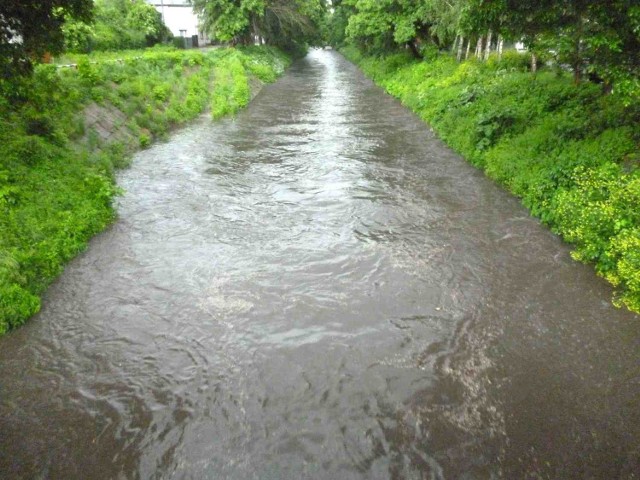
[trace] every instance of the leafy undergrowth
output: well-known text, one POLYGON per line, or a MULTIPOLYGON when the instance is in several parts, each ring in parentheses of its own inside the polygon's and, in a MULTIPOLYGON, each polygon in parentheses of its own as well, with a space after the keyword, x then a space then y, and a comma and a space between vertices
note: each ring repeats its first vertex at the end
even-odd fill
POLYGON ((156 138, 164 138, 170 130, 198 116, 211 106, 214 117, 235 112, 249 101, 249 75, 266 82, 274 81, 284 70, 290 59, 277 50, 265 47, 252 47, 245 49, 217 49, 208 52, 161 49, 74 57, 78 69, 39 65, 31 79, 0 83, 0 335, 19 325, 40 309, 40 295, 63 268, 65 263, 85 248, 89 239, 102 230, 114 219, 112 201, 118 190, 114 183, 114 168, 126 166, 133 152, 148 145, 156 138), (88 111, 94 111, 94 122, 89 121, 88 111))
POLYGON ((419 63, 403 53, 382 57, 363 57, 357 49, 348 46, 342 52, 377 83, 399 99, 433 127, 442 139, 468 160, 520 197, 527 208, 567 241, 575 245, 574 259, 594 264, 597 272, 616 287, 615 304, 640 313, 640 128, 640 100, 629 105, 615 95, 604 96, 599 86, 587 82, 576 87, 563 72, 541 71, 534 77, 527 69, 529 57, 509 51, 501 61, 494 57, 485 63, 474 61, 458 63, 448 55, 435 55, 419 63))

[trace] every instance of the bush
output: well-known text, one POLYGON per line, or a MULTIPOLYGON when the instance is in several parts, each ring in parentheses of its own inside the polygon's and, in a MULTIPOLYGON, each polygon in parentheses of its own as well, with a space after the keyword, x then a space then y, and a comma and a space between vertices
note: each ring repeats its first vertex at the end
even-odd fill
POLYGON ((180 49, 185 49, 186 47, 185 39, 182 37, 174 37, 171 42, 171 43, 175 48, 180 49))
POLYGON ((243 107, 247 105, 250 99, 250 92, 248 78, 241 58, 237 55, 229 55, 217 64, 214 70, 214 85, 211 104, 212 114, 213 118, 219 118, 228 114, 233 114, 243 107))
POLYGON ((39 295, 62 270, 65 263, 85 248, 89 239, 108 225, 114 218, 112 203, 118 192, 113 180, 114 168, 127 166, 132 151, 149 146, 154 138, 163 137, 170 129, 202 114, 215 98, 214 116, 235 112, 250 100, 248 76, 254 70, 262 79, 274 80, 284 69, 289 59, 273 48, 253 47, 245 50, 219 49, 209 53, 162 48, 149 50, 72 56, 69 60, 78 64, 78 69, 57 69, 52 66, 37 67, 33 77, 17 80, 10 85, 0 84, 0 151, 0 334, 21 324, 39 309, 39 295), (111 121, 115 140, 102 138, 95 129, 85 123, 83 112, 96 98, 101 102, 100 119, 111 121))
POLYGON ((515 50, 508 50, 502 53, 502 58, 498 58, 497 54, 492 54, 486 64, 489 69, 498 70, 504 70, 508 72, 525 72, 530 71, 532 59, 530 51, 521 53, 515 50))
POLYGON ((535 76, 527 73, 531 56, 507 51, 500 60, 494 55, 486 64, 473 60, 459 64, 449 56, 441 56, 418 62, 396 55, 381 58, 365 57, 351 46, 343 50, 346 56, 360 65, 364 72, 432 125, 445 141, 475 165, 485 168, 488 175, 504 185, 521 198, 526 206, 566 240, 575 245, 574 259, 594 264, 598 273, 618 288, 616 303, 640 312, 640 171, 638 163, 628 159, 640 158, 637 123, 640 116, 640 102, 629 104, 628 99, 602 95, 598 86, 587 83, 576 87, 566 75, 542 71, 535 76))
POLYGON ((30 317, 39 311, 40 307, 40 302, 39 298, 18 285, 14 284, 9 285, 0 283, 0 335, 1 335, 16 327, 21 325, 30 317))

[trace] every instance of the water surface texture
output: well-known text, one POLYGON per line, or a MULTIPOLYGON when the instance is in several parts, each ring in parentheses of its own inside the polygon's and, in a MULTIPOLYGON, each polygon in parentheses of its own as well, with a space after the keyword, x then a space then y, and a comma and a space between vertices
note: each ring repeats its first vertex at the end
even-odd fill
POLYGON ((121 174, 120 220, 74 261, 46 295, 42 312, 22 329, 0 339, 0 478, 118 479, 638 479, 640 470, 640 318, 610 306, 611 290, 587 267, 571 261, 568 247, 528 215, 518 202, 445 147, 420 120, 384 93, 335 52, 314 51, 274 85, 268 86, 239 117, 213 123, 206 118, 137 156, 132 168, 121 174))

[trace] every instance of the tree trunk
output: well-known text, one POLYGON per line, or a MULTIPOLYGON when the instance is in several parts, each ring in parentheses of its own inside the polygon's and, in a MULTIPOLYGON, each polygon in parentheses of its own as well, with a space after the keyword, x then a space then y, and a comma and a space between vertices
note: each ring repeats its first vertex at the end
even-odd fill
POLYGON ((534 75, 537 73, 537 60, 538 60, 536 55, 533 51, 531 54, 531 70, 534 75))
POLYGON ((503 51, 504 43, 504 39, 501 34, 498 37, 498 42, 497 47, 499 60, 502 60, 503 51))
POLYGON ((471 37, 468 41, 467 46, 465 58, 465 60, 468 60, 470 55, 470 51, 472 42, 471 41, 471 37))
POLYGON ((452 47, 452 53, 457 51, 457 48, 460 37, 459 35, 456 35, 453 46, 452 47))
POLYGON ((458 47, 457 54, 457 61, 460 62, 462 58, 463 51, 464 45, 465 40, 464 37, 461 37, 458 47))
POLYGON ((573 64, 574 74, 574 81, 576 85, 580 84, 582 77, 582 39, 584 27, 584 23, 583 19, 581 15, 579 15, 577 20, 576 31, 576 36, 574 40, 574 60, 573 64))
POLYGON ((252 32, 253 42, 255 45, 255 38, 260 36, 260 31, 257 24, 256 17, 252 15, 251 21, 252 27, 252 32))
POLYGON ((581 64, 577 61, 573 68, 574 72, 573 78, 574 76, 574 81, 575 85, 579 85, 581 83, 582 77, 581 64))
POLYGON ((482 36, 481 35, 478 39, 476 47, 475 55, 477 59, 480 59, 481 57, 483 45, 484 37, 482 36))
POLYGON ((414 41, 410 41, 406 43, 408 44, 407 45, 411 51, 415 59, 421 59, 423 58, 421 54, 414 41))
POLYGON ((493 34, 492 30, 489 30, 487 37, 486 46, 484 53, 484 61, 488 61, 491 51, 492 40, 493 34))
POLYGON ((582 68, 581 49, 580 40, 577 40, 575 45, 573 66, 574 80, 575 85, 580 85, 582 78, 582 68))

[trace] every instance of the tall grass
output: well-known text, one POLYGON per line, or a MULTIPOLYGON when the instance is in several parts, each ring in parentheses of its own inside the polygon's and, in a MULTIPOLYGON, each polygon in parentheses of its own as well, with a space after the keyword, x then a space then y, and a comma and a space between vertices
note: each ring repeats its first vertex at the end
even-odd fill
POLYGON ((527 71, 529 59, 514 52, 499 60, 494 56, 487 62, 468 61, 460 64, 448 55, 437 56, 418 62, 403 54, 380 57, 364 57, 352 46, 342 52, 362 68, 366 74, 428 122, 449 145, 519 197, 532 213, 575 246, 574 258, 594 265, 598 273, 617 288, 615 303, 640 313, 640 128, 640 100, 629 105, 615 95, 604 96, 599 86, 587 83, 577 86, 562 72, 541 71, 535 77, 527 71))
POLYGON ((75 56, 67 60, 77 64, 77 68, 58 68, 52 65, 39 65, 32 78, 0 83, 0 335, 19 325, 40 309, 40 295, 64 267, 65 263, 85 248, 89 239, 114 220, 113 199, 118 193, 113 174, 115 168, 126 166, 133 152, 159 138, 165 138, 172 129, 200 115, 213 103, 212 114, 216 117, 235 112, 249 101, 248 76, 254 74, 264 81, 274 81, 287 64, 288 58, 275 49, 262 47, 243 50, 219 49, 209 52, 159 49, 75 56), (89 123, 85 114, 89 106, 112 118, 108 126, 115 134, 108 139, 89 123))

